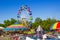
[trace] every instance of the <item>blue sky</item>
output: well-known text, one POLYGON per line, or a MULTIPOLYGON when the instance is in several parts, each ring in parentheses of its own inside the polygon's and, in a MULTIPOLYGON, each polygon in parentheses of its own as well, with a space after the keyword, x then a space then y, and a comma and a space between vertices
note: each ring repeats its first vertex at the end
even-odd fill
POLYGON ((33 21, 36 17, 40 17, 41 19, 52 18, 57 18, 55 19, 60 20, 60 0, 0 0, 0 23, 3 23, 3 21, 11 18, 17 19, 17 14, 19 9, 22 5, 26 5, 30 6, 30 8, 32 11, 33 17, 33 21))

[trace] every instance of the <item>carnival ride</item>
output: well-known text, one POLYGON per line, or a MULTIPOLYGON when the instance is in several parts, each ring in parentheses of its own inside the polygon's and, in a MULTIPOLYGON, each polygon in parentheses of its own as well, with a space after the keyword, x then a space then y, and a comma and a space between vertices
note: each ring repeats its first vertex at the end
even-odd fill
POLYGON ((20 19, 21 21, 21 22, 24 26, 28 27, 29 25, 29 23, 31 27, 31 22, 33 18, 32 17, 32 11, 30 10, 30 6, 29 8, 26 4, 25 6, 22 6, 18 11, 17 17, 19 21, 20 19), (23 11, 27 11, 27 12, 28 16, 26 17, 26 15, 21 16, 22 12, 23 11), (28 22, 27 18, 29 15, 29 18, 28 18, 30 21, 30 23, 28 22))
POLYGON ((9 32, 14 31, 24 31, 29 29, 32 25, 32 18, 33 20, 32 15, 32 11, 30 10, 30 6, 29 8, 26 4, 25 6, 23 6, 18 10, 17 19, 18 17, 18 22, 14 23, 16 24, 11 25, 4 29, 4 31, 11 31, 9 32), (24 17, 27 15, 21 16, 23 11, 27 11, 27 13, 29 17, 30 18, 24 17), (28 20, 27 21, 27 19, 28 19, 28 20))

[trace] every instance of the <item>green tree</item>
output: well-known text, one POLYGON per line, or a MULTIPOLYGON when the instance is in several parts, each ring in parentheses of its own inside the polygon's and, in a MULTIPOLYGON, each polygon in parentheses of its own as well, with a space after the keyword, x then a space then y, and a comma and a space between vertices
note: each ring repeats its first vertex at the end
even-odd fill
POLYGON ((12 18, 10 19, 12 20, 4 20, 4 23, 5 27, 6 27, 15 23, 16 22, 18 21, 12 18))
POLYGON ((37 28, 39 24, 44 30, 50 31, 48 30, 50 30, 50 26, 54 23, 58 21, 59 20, 57 20, 53 18, 54 19, 48 18, 45 20, 43 20, 37 17, 38 18, 36 18, 34 23, 32 23, 32 28, 37 28))
POLYGON ((37 17, 34 22, 33 24, 32 22, 32 28, 36 28, 42 23, 42 19, 41 19, 38 17, 37 17))
POLYGON ((8 25, 12 25, 11 24, 10 20, 4 20, 4 23, 5 27, 10 26, 8 25))
POLYGON ((1 27, 5 27, 5 25, 4 24, 0 24, 1 27))
POLYGON ((49 31, 50 27, 53 23, 57 22, 57 20, 55 19, 47 18, 47 19, 42 21, 41 25, 45 31, 46 30, 49 31))
POLYGON ((41 23, 42 22, 42 18, 41 20, 38 16, 35 20, 36 23, 41 23))
POLYGON ((13 24, 18 21, 12 18, 11 19, 10 21, 12 25, 13 24))

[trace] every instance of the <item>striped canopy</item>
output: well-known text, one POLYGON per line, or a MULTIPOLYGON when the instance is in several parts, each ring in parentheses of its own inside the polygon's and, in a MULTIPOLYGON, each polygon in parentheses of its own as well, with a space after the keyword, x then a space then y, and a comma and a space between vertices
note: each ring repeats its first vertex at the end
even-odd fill
POLYGON ((13 24, 15 25, 11 25, 4 29, 4 31, 15 31, 20 30, 21 31, 28 30, 28 28, 21 24, 13 24))
POLYGON ((60 22, 57 22, 53 24, 50 28, 50 30, 56 30, 56 32, 60 32, 60 22))
POLYGON ((60 22, 55 22, 57 23, 52 24, 50 28, 51 29, 55 30, 56 29, 60 29, 60 22))
POLYGON ((16 24, 8 26, 8 28, 24 28, 25 26, 21 24, 16 24))

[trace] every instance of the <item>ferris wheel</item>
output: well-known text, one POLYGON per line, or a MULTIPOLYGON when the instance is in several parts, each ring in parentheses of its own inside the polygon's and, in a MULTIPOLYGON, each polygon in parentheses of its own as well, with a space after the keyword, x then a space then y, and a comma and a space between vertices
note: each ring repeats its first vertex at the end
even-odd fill
MULTIPOLYGON (((32 15, 32 11, 30 9, 30 7, 29 7, 27 5, 20 7, 20 9, 18 11, 17 17, 19 21, 20 19, 23 25, 23 23, 27 26, 29 25, 26 23, 29 19, 30 22, 33 20, 32 15), (22 11, 23 13, 25 10, 27 15, 28 13, 28 16, 25 15, 21 16, 22 15, 22 11), (28 20, 27 21, 27 19, 28 19, 28 20)), ((25 13, 24 12, 24 14, 25 14, 25 13)), ((30 23, 30 24, 31 24, 32 23, 30 23)))

